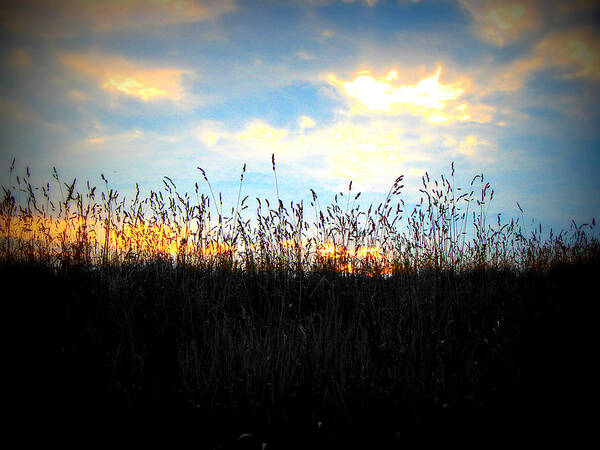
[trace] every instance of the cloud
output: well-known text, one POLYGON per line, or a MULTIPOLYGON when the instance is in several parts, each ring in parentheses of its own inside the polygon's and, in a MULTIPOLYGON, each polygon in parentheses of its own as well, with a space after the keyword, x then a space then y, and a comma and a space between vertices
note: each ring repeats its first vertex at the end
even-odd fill
POLYGON ((600 36, 596 31, 584 28, 574 28, 574 29, 559 31, 551 33, 542 38, 526 56, 518 59, 505 68, 497 78, 495 82, 497 89, 510 91, 522 88, 525 82, 533 73, 550 68, 558 69, 561 77, 569 79, 582 79, 595 82, 600 81, 600 36))
POLYGON ((322 155, 326 164, 322 177, 333 179, 351 179, 373 190, 384 190, 389 187, 390 180, 397 176, 399 168, 408 162, 429 160, 429 156, 418 147, 417 139, 411 135, 402 127, 393 125, 384 121, 372 121, 362 124, 340 121, 320 130, 314 132, 306 144, 322 155))
POLYGON ((561 69, 565 78, 581 78, 594 81, 600 81, 600 36, 595 30, 580 28, 566 31, 556 32, 545 37, 535 46, 534 53, 537 57, 545 60, 548 65, 556 66, 561 69))
POLYGON ((527 0, 516 1, 496 0, 460 0, 461 5, 466 8, 473 17, 476 34, 483 40, 499 46, 503 46, 515 42, 526 33, 537 29, 540 24, 539 2, 527 0))
POLYGON ((108 143, 113 144, 119 142, 131 143, 142 138, 145 134, 142 130, 134 129, 112 134, 99 135, 95 133, 84 140, 89 144, 103 144, 108 143))
POLYGON ((300 129, 303 130, 314 127, 317 123, 313 119, 307 116, 301 116, 300 119, 300 129))
POLYGON ((11 29, 28 33, 46 36, 67 36, 78 30, 85 30, 91 28, 95 30, 107 30, 115 28, 134 27, 153 25, 164 25, 194 22, 210 19, 236 10, 235 0, 85 0, 21 0, 0 8, 0 23, 11 29))
POLYGON ((195 129, 194 134, 198 140, 204 144, 207 148, 218 150, 221 144, 237 146, 241 143, 252 146, 253 150, 267 149, 263 153, 268 153, 273 151, 275 145, 280 143, 283 138, 288 134, 288 130, 276 128, 261 120, 252 120, 246 124, 242 130, 238 131, 229 131, 224 128, 221 123, 214 121, 202 121, 195 129))
POLYGON ((123 58, 117 58, 94 54, 63 53, 59 58, 61 63, 72 70, 89 76, 97 80, 101 88, 107 91, 134 97, 144 101, 157 100, 171 100, 175 101, 182 100, 185 94, 182 82, 183 75, 190 72, 177 68, 159 68, 142 66, 131 62, 123 58))
MULTIPOLYGON (((303 5, 314 6, 325 6, 340 2, 340 0, 294 0, 294 1, 303 5)), ((381 0, 341 0, 341 3, 363 3, 370 7, 375 6, 381 0)))
POLYGON ((348 98, 354 101, 353 114, 378 113, 395 114, 409 114, 424 117, 428 122, 438 124, 459 121, 468 121, 487 122, 491 120, 494 108, 484 105, 478 105, 472 106, 469 102, 459 99, 466 93, 467 87, 471 84, 468 78, 448 84, 444 84, 439 81, 443 68, 439 65, 435 73, 412 84, 408 83, 402 84, 397 83, 399 76, 397 70, 390 70, 386 76, 377 78, 372 76, 369 71, 358 71, 355 79, 351 81, 341 81, 333 74, 328 77, 329 83, 337 87, 348 98))
MULTIPOLYGON (((339 117, 331 123, 311 126, 311 133, 304 133, 308 117, 302 116, 298 119, 299 128, 279 129, 263 121, 254 120, 246 124, 240 129, 227 129, 223 123, 212 121, 201 122, 192 133, 203 147, 219 155, 219 159, 233 163, 259 163, 266 168, 270 168, 266 163, 272 153, 276 153, 278 161, 288 167, 293 167, 293 176, 318 179, 327 184, 336 183, 341 179, 352 179, 362 191, 384 192, 401 172, 409 170, 415 164, 423 165, 426 160, 429 165, 436 160, 441 142, 437 135, 425 141, 422 137, 426 128, 417 129, 400 125, 393 117, 371 118, 357 122, 351 117, 339 117), (239 151, 243 143, 243 152, 239 151)), ((467 141, 460 149, 469 150, 467 141)), ((477 141, 477 145, 483 145, 482 141, 477 141)))
POLYGON ((277 129, 261 121, 254 121, 249 123, 243 131, 237 135, 237 139, 243 142, 247 142, 253 144, 262 144, 271 145, 275 144, 288 134, 287 130, 281 129, 277 129))
MULTIPOLYGON (((456 154, 466 156, 472 159, 475 157, 484 157, 484 152, 490 148, 490 143, 481 139, 474 135, 468 135, 459 141, 454 136, 448 135, 444 135, 444 145, 456 154)), ((488 155, 487 159, 493 161, 488 155)))
POLYGON ((379 1, 380 0, 341 0, 345 3, 354 3, 358 1, 365 3, 367 6, 372 7, 376 5, 379 1))
POLYGON ((63 132, 67 129, 64 124, 56 122, 50 122, 44 119, 30 104, 20 101, 16 101, 8 99, 0 99, 0 116, 4 116, 8 119, 20 122, 28 122, 36 127, 40 126, 52 132, 63 132))

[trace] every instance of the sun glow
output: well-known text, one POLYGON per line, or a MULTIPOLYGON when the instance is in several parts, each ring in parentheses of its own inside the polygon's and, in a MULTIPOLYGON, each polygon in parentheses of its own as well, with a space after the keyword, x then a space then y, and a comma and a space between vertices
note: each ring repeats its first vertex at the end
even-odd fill
POLYGON ((160 97, 166 97, 168 93, 166 90, 148 86, 146 87, 136 79, 131 77, 121 78, 123 77, 109 77, 108 80, 103 83, 102 88, 109 90, 113 89, 115 90, 131 96, 138 97, 145 101, 160 97))
POLYGON ((470 120, 472 117, 468 110, 470 104, 463 102, 457 105, 457 101, 465 92, 465 88, 460 81, 448 84, 441 84, 440 79, 443 67, 439 66, 431 76, 422 79, 415 84, 407 84, 393 85, 399 78, 398 72, 394 70, 389 71, 385 76, 377 78, 372 76, 369 71, 358 71, 355 79, 351 81, 342 81, 332 74, 328 78, 331 84, 341 89, 346 96, 357 102, 358 110, 354 107, 354 112, 370 112, 394 114, 407 113, 423 116, 431 123, 442 123, 454 120, 470 120))
POLYGON ((334 243, 327 243, 318 247, 317 252, 319 258, 328 263, 333 263, 337 271, 344 273, 363 273, 371 276, 377 274, 389 274, 393 273, 393 268, 383 251, 378 247, 358 247, 354 249, 348 249, 342 245, 337 245, 334 243))
MULTIPOLYGON (((226 259, 233 262, 248 253, 257 255, 262 249, 255 243, 239 246, 221 240, 213 233, 198 238, 198 233, 178 224, 162 224, 146 220, 137 220, 133 223, 119 222, 107 224, 105 220, 94 217, 72 216, 68 219, 33 215, 25 217, 0 217, 0 238, 20 243, 20 251, 50 258, 84 261, 93 264, 105 262, 115 263, 142 262, 158 258, 169 258, 178 262, 209 263, 226 259)), ((311 252, 307 240, 286 239, 276 242, 276 246, 287 255, 291 252, 308 255, 316 260, 317 267, 324 265, 342 273, 358 273, 370 275, 392 273, 391 257, 387 257, 379 247, 360 246, 352 249, 333 243, 324 243, 311 252)))
POLYGON ((92 217, 88 218, 75 216, 68 219, 39 216, 31 216, 26 218, 21 217, 3 218, 3 226, 0 230, 0 237, 15 239, 28 243, 32 250, 53 255, 61 253, 71 253, 88 254, 92 260, 101 258, 101 254, 107 250, 112 254, 111 258, 123 261, 134 259, 144 260, 149 258, 168 257, 189 257, 194 255, 206 258, 230 255, 237 250, 234 246, 220 242, 214 242, 206 238, 198 240, 195 233, 181 226, 166 224, 159 224, 151 221, 141 220, 134 224, 120 223, 107 225, 104 221, 92 217))

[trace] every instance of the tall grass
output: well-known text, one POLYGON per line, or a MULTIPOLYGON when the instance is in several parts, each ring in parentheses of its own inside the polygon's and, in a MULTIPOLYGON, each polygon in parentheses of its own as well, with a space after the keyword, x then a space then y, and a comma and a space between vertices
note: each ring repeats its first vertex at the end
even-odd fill
POLYGON ((142 199, 137 184, 135 198, 126 201, 101 174, 101 187, 62 180, 54 168, 51 181, 40 187, 32 186, 28 168, 22 177, 13 173, 10 186, 2 186, 0 275, 3 287, 19 287, 19 295, 4 303, 20 337, 23 404, 41 418, 32 425, 46 444, 54 440, 79 446, 91 436, 111 446, 120 432, 130 438, 124 445, 208 448, 233 441, 244 431, 259 433, 271 448, 331 448, 361 444, 366 448, 397 448, 410 440, 419 445, 432 439, 446 444, 452 431, 458 438, 511 435, 517 425, 528 427, 536 440, 544 429, 563 430, 570 419, 579 420, 577 399, 586 399, 584 360, 593 354, 587 332, 593 316, 587 290, 594 283, 600 254, 592 223, 542 238, 541 225, 524 234, 521 218, 504 223, 487 215, 494 192, 482 175, 476 175, 465 190, 455 187, 453 164, 449 177, 422 177, 422 202, 406 211, 402 198, 403 176, 398 177, 381 203, 362 208, 351 184, 324 208, 314 190, 309 204, 281 202, 276 181, 277 204, 257 198, 253 215, 243 185, 245 171, 242 167, 235 208, 225 212, 221 195, 215 193, 204 170, 198 169, 209 194, 205 194, 196 182, 193 195, 179 192, 173 179, 164 176, 163 188, 142 199))
POLYGON ((317 193, 311 189, 310 207, 302 201, 284 205, 280 198, 274 154, 272 161, 277 198, 276 204, 257 198, 254 217, 249 214, 249 195, 242 197, 245 164, 241 173, 237 200, 229 215, 223 209, 222 194, 215 195, 205 170, 198 169, 211 195, 204 194, 196 182, 194 195, 179 192, 173 180, 165 175, 162 190, 150 191, 149 197, 141 198, 137 183, 135 198, 127 200, 111 187, 103 173, 101 189, 86 182, 81 191, 76 178, 64 183, 54 167, 51 181, 40 187, 31 185, 28 167, 24 176, 14 175, 14 161, 10 169, 11 185, 4 186, 0 212, 1 257, 5 259, 43 262, 52 265, 140 263, 162 259, 193 267, 257 271, 308 272, 326 270, 373 275, 402 273, 427 268, 462 270, 488 267, 521 269, 549 267, 554 264, 575 261, 598 249, 598 241, 590 232, 596 223, 578 225, 573 222, 570 230, 543 236, 541 224, 527 234, 523 231, 522 217, 502 222, 500 216, 490 218, 488 212, 495 193, 482 174, 474 176, 466 190, 455 186, 453 162, 450 175, 431 180, 427 171, 422 178, 421 201, 409 211, 401 197, 404 177, 398 176, 383 202, 363 208, 357 202, 361 194, 352 192, 352 181, 347 191, 336 194, 332 203, 322 208, 317 193))

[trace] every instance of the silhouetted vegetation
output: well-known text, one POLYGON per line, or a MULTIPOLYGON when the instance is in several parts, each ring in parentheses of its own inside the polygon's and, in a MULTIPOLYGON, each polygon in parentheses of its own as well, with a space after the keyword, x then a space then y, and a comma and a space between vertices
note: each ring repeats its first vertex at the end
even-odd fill
POLYGON ((391 204, 402 188, 400 176, 383 203, 365 212, 354 206, 349 185, 345 207, 335 203, 322 211, 313 193, 314 222, 307 224, 302 203, 265 209, 259 199, 256 222, 242 219, 243 199, 228 218, 216 207, 217 217, 210 219, 210 198, 201 194, 193 207, 187 195, 180 195, 169 178, 164 193, 152 193, 149 199, 118 203, 118 194, 108 188, 97 205, 95 189, 89 185, 86 195, 76 193, 76 182, 65 183, 60 206, 51 199, 49 184, 42 189, 43 203, 25 177, 17 181, 29 198, 19 205, 12 189, 4 187, 1 277, 6 290, 16 292, 5 300, 16 348, 16 382, 26 426, 37 430, 28 436, 69 446, 123 445, 195 448, 235 447, 237 437, 248 431, 271 448, 330 448, 334 447, 397 448, 403 445, 510 439, 525 431, 531 438, 576 439, 577 427, 585 423, 584 406, 590 380, 591 330, 593 281, 599 272, 598 243, 581 225, 541 240, 541 228, 525 238, 517 220, 494 228, 487 221, 485 208, 493 194, 487 183, 474 201, 473 193, 454 195, 451 180, 432 183, 424 176, 424 200, 408 217, 408 227, 401 231, 402 202, 391 204))

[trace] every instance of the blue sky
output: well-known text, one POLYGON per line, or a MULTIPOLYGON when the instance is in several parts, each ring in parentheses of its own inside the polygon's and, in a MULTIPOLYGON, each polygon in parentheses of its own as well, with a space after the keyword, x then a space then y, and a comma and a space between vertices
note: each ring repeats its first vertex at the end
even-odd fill
POLYGON ((0 148, 1 180, 5 185, 11 160, 16 156, 18 168, 31 167, 35 179, 47 181, 54 165, 66 179, 76 177, 99 184, 102 172, 119 191, 130 195, 137 182, 147 190, 160 188, 162 175, 170 176, 182 191, 192 192, 194 182, 202 180, 196 166, 204 167, 215 189, 234 204, 242 165, 247 162, 244 195, 274 198, 271 154, 275 152, 282 199, 298 201, 309 198, 310 187, 326 202, 353 180, 353 191, 361 191, 366 202, 381 202, 397 175, 405 174, 404 200, 416 202, 421 175, 447 173, 454 160, 458 184, 466 185, 475 174, 483 172, 496 190, 491 211, 517 217, 516 200, 524 207, 526 217, 559 229, 600 217, 600 139, 599 124, 600 64, 599 4, 592 1, 428 1, 392 0, 344 1, 324 0, 302 1, 185 0, 27 1, 0 7, 0 148))

